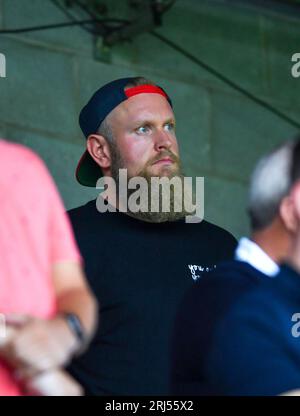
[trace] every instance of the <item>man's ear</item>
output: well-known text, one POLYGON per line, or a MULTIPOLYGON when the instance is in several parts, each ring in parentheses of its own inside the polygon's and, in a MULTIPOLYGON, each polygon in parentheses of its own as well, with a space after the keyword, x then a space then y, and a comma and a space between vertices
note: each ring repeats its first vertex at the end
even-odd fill
POLYGON ((287 196, 283 198, 280 204, 279 211, 280 216, 287 230, 294 233, 298 230, 300 221, 300 187, 297 192, 299 197, 295 198, 294 190, 287 196), (298 198, 298 203, 296 202, 298 198))
POLYGON ((105 170, 110 168, 111 164, 111 156, 109 146, 106 139, 103 136, 95 134, 93 134, 88 137, 87 142, 87 149, 89 153, 94 160, 101 168, 105 170))

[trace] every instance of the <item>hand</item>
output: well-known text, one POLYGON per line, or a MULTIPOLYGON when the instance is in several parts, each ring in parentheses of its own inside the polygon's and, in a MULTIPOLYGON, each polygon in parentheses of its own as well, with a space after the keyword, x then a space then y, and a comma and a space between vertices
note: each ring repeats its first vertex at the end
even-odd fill
POLYGON ((41 396, 83 396, 83 389, 77 381, 64 371, 58 369, 54 369, 38 375, 28 380, 25 385, 24 388, 26 395, 41 396))
POLYGON ((16 315, 6 315, 6 321, 7 325, 16 327, 15 333, 8 343, 5 348, 0 354, 5 357, 12 366, 16 368, 16 377, 21 380, 32 377, 37 374, 67 364, 71 357, 79 347, 77 339, 72 333, 63 317, 57 317, 51 320, 45 320, 29 317, 24 318, 20 325, 20 317, 16 320, 16 315))

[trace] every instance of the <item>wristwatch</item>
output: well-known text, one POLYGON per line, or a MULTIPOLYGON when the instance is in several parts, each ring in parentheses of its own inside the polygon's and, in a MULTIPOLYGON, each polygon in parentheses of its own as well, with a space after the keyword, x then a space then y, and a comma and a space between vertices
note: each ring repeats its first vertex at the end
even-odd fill
POLYGON ((81 347, 84 344, 86 337, 85 331, 79 318, 76 314, 72 313, 64 313, 63 315, 70 329, 80 343, 81 347))

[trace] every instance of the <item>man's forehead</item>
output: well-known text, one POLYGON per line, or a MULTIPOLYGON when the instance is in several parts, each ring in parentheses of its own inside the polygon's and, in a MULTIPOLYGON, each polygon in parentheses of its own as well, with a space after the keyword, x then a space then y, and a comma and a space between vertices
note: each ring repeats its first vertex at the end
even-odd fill
POLYGON ((146 93, 144 94, 140 94, 132 97, 118 105, 111 113, 114 119, 115 117, 125 119, 129 117, 132 119, 141 119, 149 117, 156 115, 160 115, 161 117, 174 118, 174 114, 172 109, 169 103, 163 96, 159 94, 154 94, 146 93))

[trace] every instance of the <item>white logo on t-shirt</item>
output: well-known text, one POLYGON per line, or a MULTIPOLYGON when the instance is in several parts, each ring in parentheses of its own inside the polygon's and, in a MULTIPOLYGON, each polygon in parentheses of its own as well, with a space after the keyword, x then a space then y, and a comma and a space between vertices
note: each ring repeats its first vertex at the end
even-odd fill
POLYGON ((198 265, 188 265, 189 268, 191 272, 193 280, 196 280, 202 277, 203 272, 208 272, 212 270, 212 269, 216 267, 216 265, 214 265, 211 267, 202 266, 198 265))

